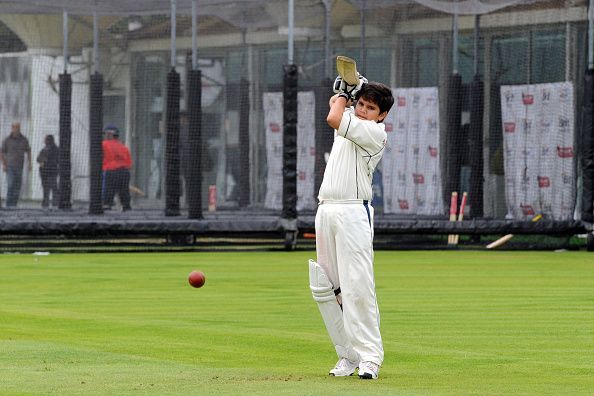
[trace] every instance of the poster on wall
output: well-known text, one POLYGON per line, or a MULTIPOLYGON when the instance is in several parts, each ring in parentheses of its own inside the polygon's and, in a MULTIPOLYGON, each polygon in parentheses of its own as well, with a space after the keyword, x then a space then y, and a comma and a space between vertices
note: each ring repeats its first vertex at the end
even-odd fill
POLYGON ((575 158, 573 85, 569 82, 507 86, 501 86, 501 100, 506 202, 508 218, 526 220, 540 214, 551 220, 572 220, 574 215, 576 189, 575 158))
MULTIPOLYGON (((298 92, 297 155, 297 210, 314 210, 317 203, 314 190, 315 142, 315 97, 313 92, 298 92)), ((264 118, 266 129, 266 143, 267 171, 265 207, 269 209, 282 210, 283 168, 283 93, 277 93, 264 93, 263 98, 264 118)))
POLYGON ((438 90, 436 86, 426 88, 405 88, 393 89, 395 104, 385 120, 386 131, 388 137, 386 149, 381 163, 383 190, 383 208, 385 213, 420 215, 442 215, 444 211, 442 196, 439 143, 440 139, 438 90))

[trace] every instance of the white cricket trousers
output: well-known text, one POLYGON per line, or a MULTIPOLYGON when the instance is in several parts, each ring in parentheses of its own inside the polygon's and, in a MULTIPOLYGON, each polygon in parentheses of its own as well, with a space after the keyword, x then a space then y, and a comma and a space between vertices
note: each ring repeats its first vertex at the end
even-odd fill
POLYGON ((361 361, 370 361, 382 365, 384 353, 380 331, 380 319, 375 290, 373 259, 373 208, 365 201, 357 200, 347 201, 322 201, 318 207, 315 221, 317 261, 326 273, 335 290, 339 288, 341 292, 344 326, 346 336, 351 342, 361 361))

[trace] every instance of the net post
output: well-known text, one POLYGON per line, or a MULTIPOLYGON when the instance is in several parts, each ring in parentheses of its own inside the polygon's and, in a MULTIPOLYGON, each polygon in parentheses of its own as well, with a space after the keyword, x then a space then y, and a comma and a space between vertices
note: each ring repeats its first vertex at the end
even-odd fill
POLYGON ((201 159, 203 155, 202 142, 202 132, 201 128, 202 116, 201 96, 202 92, 201 77, 201 70, 190 70, 187 75, 188 95, 188 133, 189 153, 188 158, 189 164, 186 164, 188 172, 186 181, 188 210, 188 217, 191 219, 202 219, 202 201, 201 197, 202 187, 202 172, 201 159))
POLYGON ((474 149, 468 151, 470 170, 470 180, 468 204, 470 205, 470 218, 480 218, 484 216, 483 197, 483 182, 484 178, 483 171, 483 122, 484 100, 484 84, 479 75, 476 73, 470 87, 470 92, 471 96, 470 101, 472 105, 470 112, 469 145, 474 149))
POLYGON ((96 72, 90 76, 90 114, 89 130, 90 169, 89 214, 103 214, 102 199, 102 165, 103 161, 102 138, 103 102, 103 77, 100 73, 96 72))
POLYGON ((453 191, 459 191, 460 187, 461 153, 462 140, 461 125, 462 93, 462 77, 457 73, 453 73, 450 77, 448 89, 447 115, 446 144, 446 154, 445 158, 446 164, 446 175, 444 197, 444 202, 446 202, 453 191))
POLYGON ((173 67, 167 76, 166 124, 165 166, 165 199, 165 216, 176 216, 180 215, 180 149, 179 145, 180 125, 180 76, 173 67))
POLYGON ((298 79, 297 66, 293 64, 284 65, 283 104, 283 195, 282 218, 288 220, 296 220, 297 216, 297 211, 296 207, 297 201, 297 108, 298 104, 297 100, 298 92, 297 87, 298 79))
POLYGON ((594 107, 594 70, 590 69, 586 71, 584 78, 584 92, 582 108, 581 148, 582 152, 581 159, 583 189, 582 196, 582 210, 581 217, 582 221, 589 223, 594 223, 594 135, 593 127, 594 107))
POLYGON ((239 192, 238 203, 240 208, 246 208, 250 203, 250 130, 249 126, 250 108, 250 99, 249 94, 250 84, 247 79, 243 78, 240 81, 239 131, 239 182, 238 180, 239 192))
POLYGON ((70 73, 59 74, 59 168, 59 201, 58 208, 64 210, 71 209, 71 123, 72 82, 70 73))

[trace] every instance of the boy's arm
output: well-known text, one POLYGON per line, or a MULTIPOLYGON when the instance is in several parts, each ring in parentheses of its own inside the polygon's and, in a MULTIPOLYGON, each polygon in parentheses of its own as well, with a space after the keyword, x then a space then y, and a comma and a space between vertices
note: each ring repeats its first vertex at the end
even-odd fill
POLYGON ((344 111, 348 104, 347 97, 337 94, 332 96, 329 102, 330 106, 330 109, 326 120, 329 126, 334 129, 338 129, 340 125, 344 111))

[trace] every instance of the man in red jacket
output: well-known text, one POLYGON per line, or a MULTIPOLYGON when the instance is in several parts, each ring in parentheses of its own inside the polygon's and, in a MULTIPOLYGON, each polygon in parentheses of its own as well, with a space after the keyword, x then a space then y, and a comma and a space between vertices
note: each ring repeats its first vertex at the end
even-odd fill
POLYGON ((123 211, 130 210, 130 194, 129 190, 130 174, 132 163, 130 152, 128 148, 119 140, 119 129, 115 126, 110 124, 105 127, 104 131, 105 137, 102 143, 103 151, 103 163, 104 181, 105 185, 103 205, 110 210, 114 203, 114 195, 118 195, 123 211))

